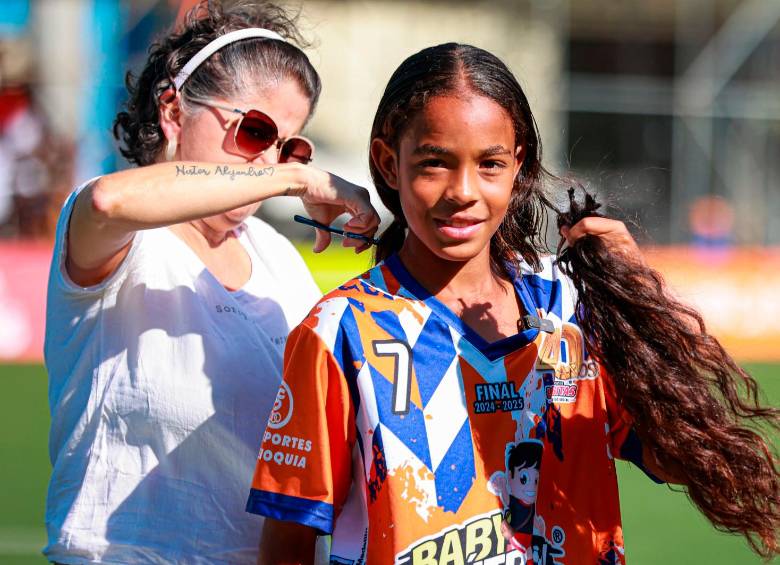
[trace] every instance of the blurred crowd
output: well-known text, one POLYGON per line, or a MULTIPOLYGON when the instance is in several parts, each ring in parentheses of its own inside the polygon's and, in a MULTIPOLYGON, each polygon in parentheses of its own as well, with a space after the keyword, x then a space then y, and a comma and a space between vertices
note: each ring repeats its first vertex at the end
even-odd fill
MULTIPOLYGON (((522 78, 538 118, 545 149, 545 164, 551 171, 583 180, 611 206, 610 213, 640 225, 637 235, 642 242, 663 245, 692 244, 697 247, 768 246, 780 245, 780 162, 774 158, 780 148, 780 104, 776 95, 780 77, 780 3, 743 0, 700 0, 674 3, 618 2, 607 0, 558 1, 518 0, 497 3, 488 11, 479 3, 452 0, 444 11, 437 2, 306 0, 300 6, 307 38, 316 40, 309 52, 325 83, 317 116, 305 132, 317 145, 316 165, 368 186, 366 143, 382 86, 395 64, 418 48, 450 40, 464 41, 496 52, 522 78)), ((47 238, 66 191, 92 176, 128 165, 117 153, 110 132, 111 122, 125 96, 123 76, 126 69, 137 69, 155 35, 185 13, 197 0, 3 0, 0 16, 0 238, 47 238), (78 30, 60 38, 57 30, 71 27, 78 30), (79 33, 79 26, 87 26, 91 33, 79 33)), ((292 222, 291 200, 264 204, 261 215, 284 233, 297 237, 310 233, 292 222)))
POLYGON ((74 157, 74 145, 72 140, 56 135, 51 128, 46 115, 36 102, 33 90, 28 82, 0 84, 0 238, 46 239, 52 237, 58 211, 73 183, 74 157))

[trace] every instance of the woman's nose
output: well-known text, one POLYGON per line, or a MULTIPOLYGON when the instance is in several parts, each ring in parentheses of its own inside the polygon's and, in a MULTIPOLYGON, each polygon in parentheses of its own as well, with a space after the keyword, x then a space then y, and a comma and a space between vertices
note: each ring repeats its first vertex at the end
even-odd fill
POLYGON ((279 162, 280 147, 278 143, 274 143, 267 149, 262 153, 249 161, 252 163, 271 165, 278 164, 279 162))

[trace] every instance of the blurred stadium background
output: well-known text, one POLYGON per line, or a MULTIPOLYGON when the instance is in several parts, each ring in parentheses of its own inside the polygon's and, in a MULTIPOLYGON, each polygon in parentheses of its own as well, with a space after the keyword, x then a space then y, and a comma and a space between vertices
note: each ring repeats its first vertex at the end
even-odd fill
MULTIPOLYGON (((306 36, 318 40, 309 52, 325 83, 319 109, 307 132, 318 146, 316 164, 367 186, 367 145, 371 119, 387 78, 404 57, 425 46, 446 41, 469 42, 496 52, 513 68, 527 92, 542 131, 548 170, 573 175, 609 201, 615 215, 635 223, 635 234, 678 293, 703 310, 711 329, 762 383, 768 403, 780 404, 780 51, 780 3, 776 0, 550 0, 436 1, 308 0, 290 5, 302 11, 306 36)), ((0 11, 0 399, 0 563, 43 563, 45 489, 50 469, 47 450, 48 416, 46 375, 41 363, 46 280, 53 227, 61 201, 74 185, 97 174, 125 167, 109 133, 113 118, 124 98, 123 71, 140 68, 152 38, 195 2, 188 0, 3 0, 0 11)), ((742 540, 714 532, 681 494, 649 483, 634 468, 620 466, 621 493, 629 558, 632 564, 759 563, 742 540)), ((369 259, 335 249, 318 256, 305 254, 324 291, 367 266, 369 259)), ((309 233, 290 221, 298 203, 295 198, 265 203, 260 213, 307 249, 309 233)))

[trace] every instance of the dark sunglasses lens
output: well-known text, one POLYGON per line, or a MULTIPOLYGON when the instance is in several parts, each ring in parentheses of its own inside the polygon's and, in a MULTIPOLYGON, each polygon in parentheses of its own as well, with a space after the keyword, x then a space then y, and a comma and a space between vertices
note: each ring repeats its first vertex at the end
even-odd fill
POLYGON ((280 150, 279 161, 283 163, 289 162, 310 163, 313 153, 313 146, 306 140, 302 138, 290 138, 283 143, 280 150))
POLYGON ((235 138, 238 149, 244 153, 250 155, 258 155, 267 149, 276 141, 278 132, 276 125, 271 118, 264 114, 255 110, 251 110, 244 116, 236 133, 235 138))

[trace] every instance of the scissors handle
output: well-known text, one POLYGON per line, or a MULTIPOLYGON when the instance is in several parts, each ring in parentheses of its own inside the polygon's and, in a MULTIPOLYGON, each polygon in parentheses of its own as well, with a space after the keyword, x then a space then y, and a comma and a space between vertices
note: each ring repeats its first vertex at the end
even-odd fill
POLYGON ((309 218, 296 214, 293 218, 296 222, 327 231, 344 237, 365 241, 373 245, 377 245, 379 242, 378 240, 358 233, 346 231, 326 225, 309 218))

